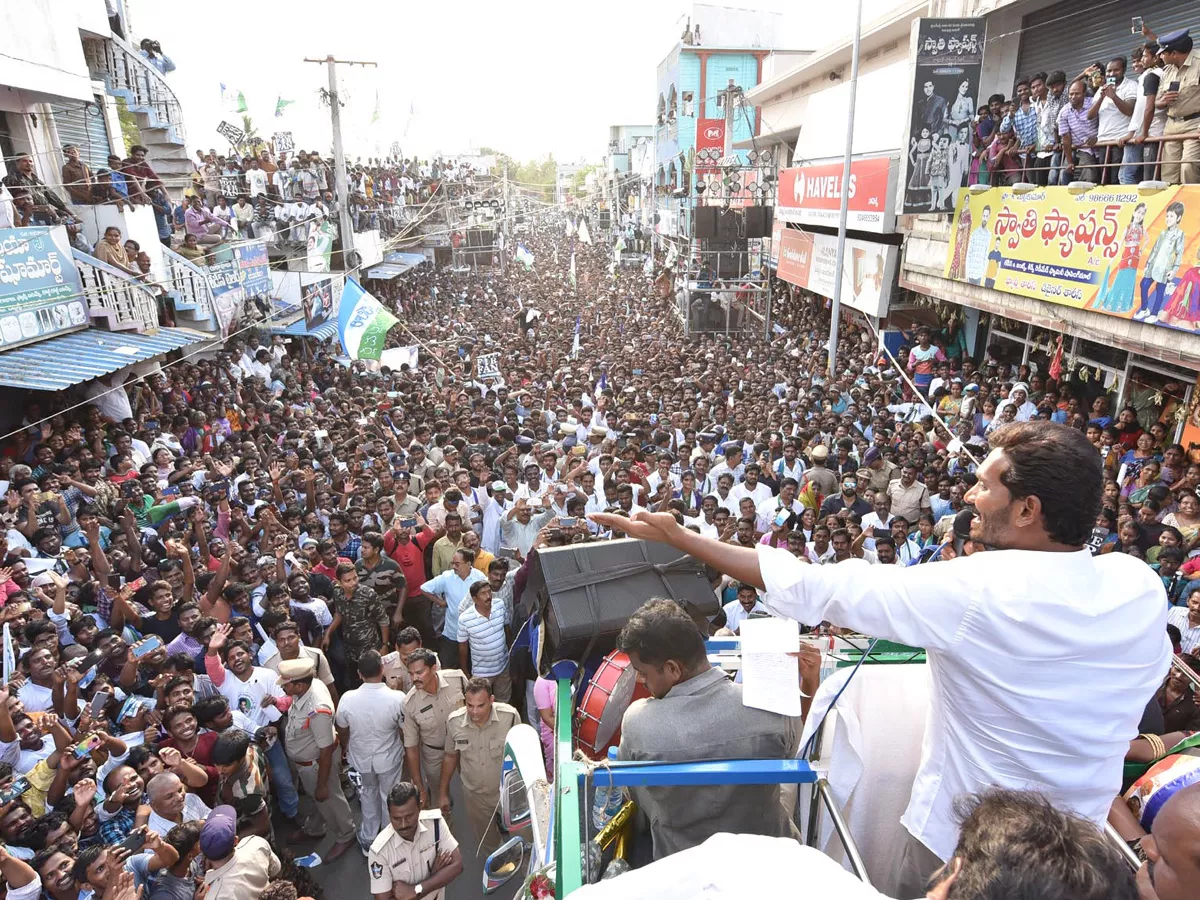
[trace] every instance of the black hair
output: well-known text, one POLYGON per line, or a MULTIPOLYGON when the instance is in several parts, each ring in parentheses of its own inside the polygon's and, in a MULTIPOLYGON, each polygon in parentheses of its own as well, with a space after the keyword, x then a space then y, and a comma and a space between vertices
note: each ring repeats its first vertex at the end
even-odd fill
POLYGON ((686 671, 691 671, 706 658, 704 639, 694 621, 675 600, 656 598, 648 601, 634 613, 618 635, 618 648, 628 654, 636 654, 641 662, 658 667, 672 659, 681 664, 686 671))

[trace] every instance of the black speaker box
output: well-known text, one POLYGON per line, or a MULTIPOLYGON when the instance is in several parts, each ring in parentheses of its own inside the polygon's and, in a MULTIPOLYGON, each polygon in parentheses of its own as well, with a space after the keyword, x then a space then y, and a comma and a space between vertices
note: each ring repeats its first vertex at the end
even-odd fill
POLYGON ((718 208, 710 206, 698 206, 693 211, 694 237, 702 239, 715 239, 717 235, 718 208))
POLYGON ((720 605, 708 581, 703 564, 667 545, 632 539, 622 539, 539 550, 533 558, 521 605, 527 610, 539 610, 543 631, 539 668, 544 675, 553 661, 569 658, 583 664, 589 656, 606 654, 615 648, 617 636, 632 614, 651 598, 663 597, 679 601, 699 625, 719 611, 720 605))
POLYGON ((736 242, 739 238, 739 218, 738 214, 731 210, 723 210, 718 219, 716 239, 725 242, 736 242))
POLYGON ((770 238, 773 225, 773 208, 764 206, 754 206, 745 208, 746 238, 770 238))

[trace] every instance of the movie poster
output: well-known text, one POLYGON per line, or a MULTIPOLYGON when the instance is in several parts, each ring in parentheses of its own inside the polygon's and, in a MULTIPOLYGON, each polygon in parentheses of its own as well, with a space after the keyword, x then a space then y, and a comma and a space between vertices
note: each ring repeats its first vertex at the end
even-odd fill
POLYGON ((923 19, 919 20, 913 97, 908 140, 905 148, 906 174, 902 212, 906 214, 927 213, 953 213, 958 189, 967 186, 970 166, 971 127, 979 102, 979 88, 985 39, 985 19, 923 19))

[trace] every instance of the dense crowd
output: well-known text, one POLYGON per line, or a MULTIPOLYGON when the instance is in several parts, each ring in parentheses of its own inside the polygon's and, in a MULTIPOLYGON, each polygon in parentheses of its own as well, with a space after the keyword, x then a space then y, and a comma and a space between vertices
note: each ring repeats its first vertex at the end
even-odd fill
MULTIPOLYGON (((12 891, 38 881, 53 900, 140 885, 146 899, 191 897, 207 883, 207 900, 320 893, 282 848, 329 835, 326 864, 356 844, 367 858, 372 893, 435 896, 461 872, 463 853, 494 848, 503 734, 522 719, 539 728, 552 763, 553 684, 540 677, 522 637, 534 607, 524 585, 538 549, 620 537, 587 517, 596 512, 672 511, 689 529, 742 546, 776 546, 815 566, 862 558, 875 565, 929 565, 987 549, 954 526, 994 431, 1013 421, 1048 419, 1085 431, 1104 461, 1106 481, 1093 552, 1135 555, 1157 570, 1169 595, 1175 649, 1188 655, 1200 642, 1200 468, 1174 440, 1177 396, 1139 387, 1118 410, 1103 385, 1014 366, 987 351, 971 357, 955 319, 918 328, 893 360, 865 325, 843 323, 833 378, 826 375, 827 301, 776 283, 773 336, 755 330, 682 338, 669 273, 610 272, 608 249, 574 243, 558 220, 526 236, 535 264, 500 275, 417 268, 379 294, 400 318, 389 343, 421 346, 420 365, 395 371, 337 360, 327 345, 240 334, 209 358, 182 360, 131 386, 101 380, 71 409, 65 396, 31 400, 0 455, 0 474, 8 483, 0 616, 14 644, 14 670, 0 700, 0 868, 12 891), (499 352, 499 378, 484 376, 480 359, 499 352)), ((1174 674, 1151 705, 1129 760, 1141 767, 1190 742, 1200 720, 1191 683, 1174 674)), ((711 626, 736 633, 745 617, 764 614, 756 590, 727 578, 713 581, 724 607, 711 626)), ((1127 838, 1137 843, 1146 823, 1131 805, 1127 838)))

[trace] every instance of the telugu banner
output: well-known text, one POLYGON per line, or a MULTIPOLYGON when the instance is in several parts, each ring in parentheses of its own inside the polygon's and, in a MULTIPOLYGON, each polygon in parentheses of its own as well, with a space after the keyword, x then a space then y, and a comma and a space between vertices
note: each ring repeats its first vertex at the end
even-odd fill
POLYGON ((1153 192, 1114 186, 1075 194, 1063 186, 1015 194, 1010 188, 995 188, 979 193, 960 191, 945 268, 945 277, 1008 293, 1161 326, 1193 331, 1200 329, 1200 186, 1177 186, 1153 192))
POLYGON ((63 226, 0 229, 0 346, 5 349, 60 333, 85 327, 90 323, 87 300, 72 253, 69 238, 63 226))

